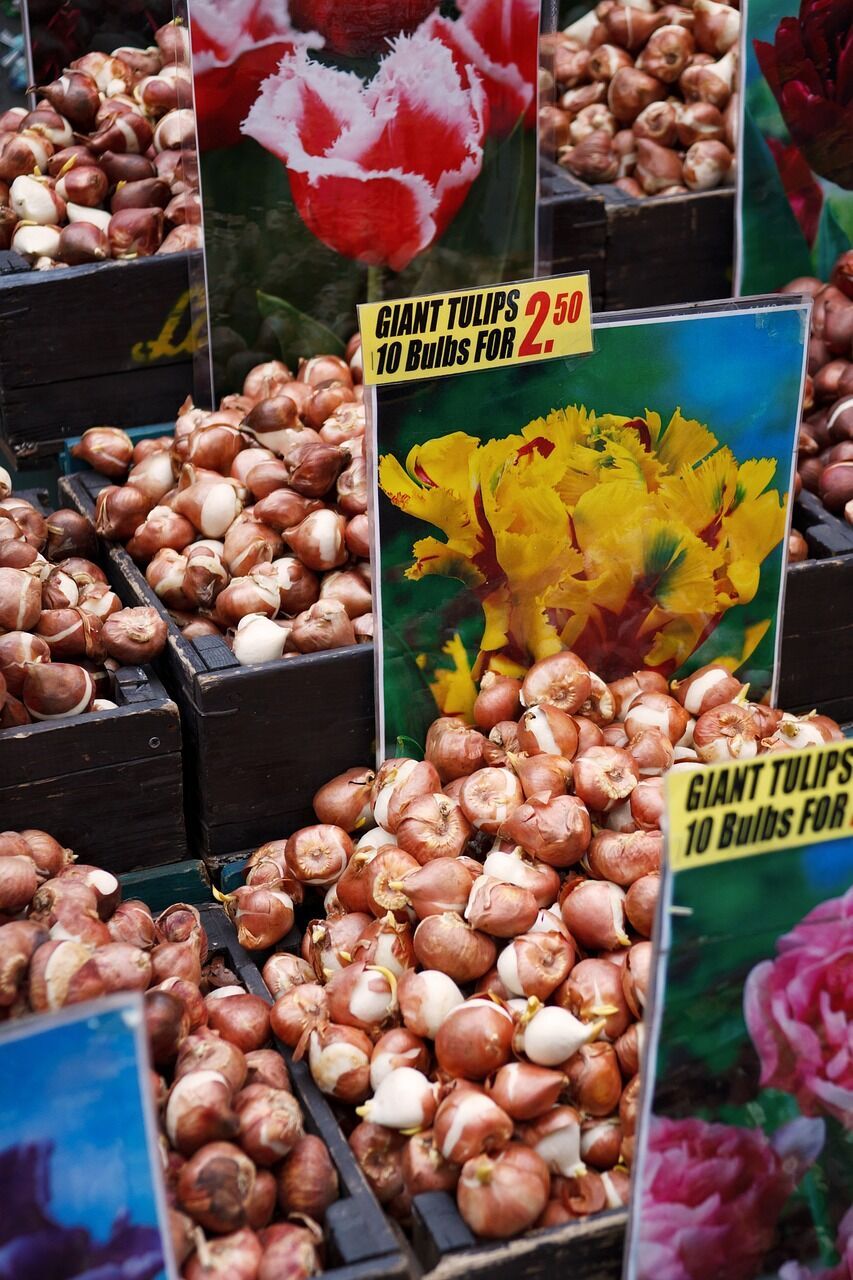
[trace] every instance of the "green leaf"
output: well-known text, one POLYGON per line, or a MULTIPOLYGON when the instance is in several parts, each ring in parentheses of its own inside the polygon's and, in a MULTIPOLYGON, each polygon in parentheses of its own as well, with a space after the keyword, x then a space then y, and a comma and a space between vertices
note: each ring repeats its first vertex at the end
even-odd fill
POLYGON ((268 321, 268 326, 275 334, 281 348, 281 358, 287 363, 295 364, 299 359, 319 354, 336 354, 342 356, 345 350, 344 344, 333 331, 318 320, 300 310, 285 300, 258 290, 257 300, 260 316, 268 321))
POLYGON ((787 281, 799 275, 812 275, 812 264, 809 248, 790 205, 771 153, 748 108, 744 118, 743 168, 740 197, 741 217, 741 277, 739 291, 741 295, 761 294, 774 291, 787 281))

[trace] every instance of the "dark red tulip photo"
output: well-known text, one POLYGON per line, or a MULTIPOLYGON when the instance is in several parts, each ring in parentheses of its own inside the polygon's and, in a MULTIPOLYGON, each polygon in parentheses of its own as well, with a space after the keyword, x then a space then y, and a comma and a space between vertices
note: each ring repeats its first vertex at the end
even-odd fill
POLYGON ((846 189, 853 189, 853 0, 802 0, 798 17, 785 17, 778 23, 773 44, 755 40, 754 47, 761 70, 774 94, 793 141, 816 173, 846 189))

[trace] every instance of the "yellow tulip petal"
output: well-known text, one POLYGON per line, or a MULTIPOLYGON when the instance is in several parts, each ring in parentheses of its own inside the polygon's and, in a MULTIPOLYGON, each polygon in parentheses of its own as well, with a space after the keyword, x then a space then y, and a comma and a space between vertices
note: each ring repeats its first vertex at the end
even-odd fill
POLYGON ((458 579, 470 587, 479 587, 485 579, 464 549, 460 549, 451 543, 444 543, 431 536, 414 542, 413 551, 415 561, 406 571, 406 577, 411 580, 418 580, 424 577, 434 575, 443 575, 458 579))
POLYGON ((717 439, 709 429, 696 420, 684 418, 681 411, 677 409, 659 438, 657 453, 658 459, 670 472, 677 472, 686 466, 693 467, 716 448, 718 444, 717 439))
POLYGON ((659 631, 646 656, 646 666, 653 667, 671 665, 673 669, 677 669, 693 651, 706 623, 689 617, 683 617, 670 622, 659 631))
POLYGON ((434 679, 429 686, 440 712, 447 715, 462 715, 470 724, 473 720, 473 707, 477 694, 477 690, 467 652, 458 633, 443 646, 442 652, 452 659, 452 668, 435 668, 434 679))
POLYGON ((738 502, 755 498, 762 494, 774 477, 776 470, 776 464, 775 460, 763 458, 749 460, 740 465, 738 472, 738 502))
POLYGON ((760 576, 759 564, 749 560, 739 560, 729 564, 727 568, 727 577, 733 588, 738 603, 743 604, 749 603, 754 598, 759 586, 760 576))

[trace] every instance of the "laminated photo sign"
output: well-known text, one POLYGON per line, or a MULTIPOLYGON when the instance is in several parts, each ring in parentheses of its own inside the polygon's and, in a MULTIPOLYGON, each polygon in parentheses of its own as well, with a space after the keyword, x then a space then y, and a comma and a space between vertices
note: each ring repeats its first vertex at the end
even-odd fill
POLYGON ((634 1178, 624 1280, 845 1280, 853 1263, 853 1057, 849 1041, 853 1011, 853 744, 844 740, 804 750, 766 754, 754 760, 669 774, 666 779, 668 865, 658 918, 660 947, 651 1011, 646 1009, 647 1045, 642 1071, 642 1105, 635 1141, 634 1178))
POLYGON ((739 149, 737 294, 748 295, 778 289, 796 277, 811 276, 827 281, 838 257, 853 245, 853 104, 849 84, 849 66, 853 50, 853 25, 849 2, 838 0, 762 0, 750 0, 745 12, 743 39, 744 86, 739 149))
POLYGON ((6 1277, 37 1277, 41 1280, 170 1280, 178 1275, 171 1256, 167 1205, 161 1181, 156 1121, 153 1113, 142 999, 137 995, 120 995, 71 1007, 56 1014, 7 1023, 0 1032, 0 1274, 6 1277))
MULTIPOLYGON (((385 345, 383 384, 368 389, 376 452, 374 578, 377 614, 379 749, 392 756, 401 736, 419 745, 436 714, 470 716, 478 683, 487 672, 519 676, 536 660, 570 647, 606 682, 645 667, 676 679, 711 661, 723 663, 750 684, 751 698, 772 697, 777 673, 789 492, 798 431, 809 311, 805 304, 777 299, 670 313, 617 316, 593 325, 591 354, 557 346, 528 359, 523 356, 525 328, 520 327, 509 360, 496 337, 494 363, 469 373, 452 364, 421 377, 408 369, 413 341, 416 363, 438 340, 426 333, 402 337, 397 374, 386 372, 397 314, 370 308, 363 315, 366 381, 375 380, 385 345)), ((569 279, 536 283, 554 296, 548 317, 559 314, 557 298, 575 292, 569 279)), ((429 328, 434 309, 416 298, 410 316, 429 328)), ((483 311, 484 324, 470 335, 470 353, 475 354, 490 317, 483 311)), ((434 314, 445 318, 450 294, 434 314)), ((567 325, 563 340, 579 336, 567 325)))
POLYGON ((357 303, 531 276, 535 266, 539 0, 420 0, 362 5, 311 0, 191 0, 189 6, 199 144, 211 341, 216 395, 239 390, 250 367, 272 356, 292 365, 318 352, 342 354, 352 334, 357 303))

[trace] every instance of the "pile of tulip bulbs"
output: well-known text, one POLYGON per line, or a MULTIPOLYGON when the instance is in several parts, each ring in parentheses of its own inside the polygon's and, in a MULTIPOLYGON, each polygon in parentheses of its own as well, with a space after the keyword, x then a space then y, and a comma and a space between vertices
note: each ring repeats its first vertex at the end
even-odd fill
POLYGON ((178 902, 154 917, 144 901, 122 900, 119 880, 104 869, 75 862, 73 853, 43 831, 0 832, 0 1022, 47 1013, 117 992, 144 991, 146 1021, 173 1248, 185 1280, 301 1280, 322 1270, 323 1219, 328 1206, 338 1198, 338 1176, 323 1141, 304 1132, 302 1108, 292 1091, 285 1061, 270 1045, 270 1016, 267 1001, 247 992, 220 957, 208 955, 207 937, 197 907, 178 902))
POLYGON ((319 1089, 356 1110, 350 1143, 375 1192, 391 1214, 405 1219, 413 1196, 436 1189, 455 1194, 461 1216, 478 1236, 497 1239, 626 1204, 635 1135, 644 1013, 652 965, 652 933, 660 881, 665 773, 817 744, 841 737, 837 724, 820 715, 797 717, 748 701, 748 689, 723 666, 706 666, 675 685, 649 670, 606 684, 569 651, 535 663, 523 680, 486 675, 474 707, 475 727, 454 716, 440 718, 428 729, 424 760, 389 759, 377 770, 354 768, 323 785, 313 800, 318 823, 256 850, 247 866, 246 883, 226 899, 244 945, 258 950, 273 946, 293 925, 295 908, 311 890, 323 895, 324 915, 306 924, 301 956, 274 952, 262 972, 275 1001, 270 1018, 275 1035, 307 1060, 319 1089))
POLYGON ((167 629, 156 608, 125 608, 96 562, 97 540, 88 521, 75 511, 61 509, 46 517, 28 501, 12 494, 9 475, 0 468, 0 730, 95 711, 113 710, 113 674, 118 667, 149 662, 165 648, 167 629))
POLYGON ((637 198, 710 190, 734 182, 737 120, 737 79, 740 14, 738 6, 714 0, 691 0, 683 5, 652 0, 603 0, 564 31, 542 37, 544 87, 556 89, 556 103, 540 108, 540 140, 543 151, 579 178, 591 184, 608 183, 637 198))
POLYGON ((38 270, 179 252, 201 247, 200 207, 188 29, 176 21, 155 32, 155 45, 146 49, 122 47, 112 53, 90 52, 73 62, 54 83, 36 88, 36 109, 13 108, 0 115, 0 247, 18 252, 38 270))
POLYGON ((347 359, 325 354, 301 362, 296 377, 280 360, 269 361, 250 370, 241 394, 226 396, 216 411, 183 405, 173 435, 133 442, 123 431, 108 427, 91 428, 71 452, 114 481, 98 494, 95 522, 99 535, 122 544, 144 569, 146 580, 188 640, 216 634, 225 637, 242 666, 368 642, 373 636, 360 345, 357 336, 348 347, 347 359))
MULTIPOLYGON (((814 277, 798 277, 784 287, 782 293, 804 294, 813 298, 813 304, 803 416, 798 447, 797 491, 803 488, 812 493, 830 513, 853 525, 853 250, 846 250, 836 261, 827 284, 814 277)), ((802 536, 794 530, 790 550, 792 560, 808 559, 808 548, 802 536)))

